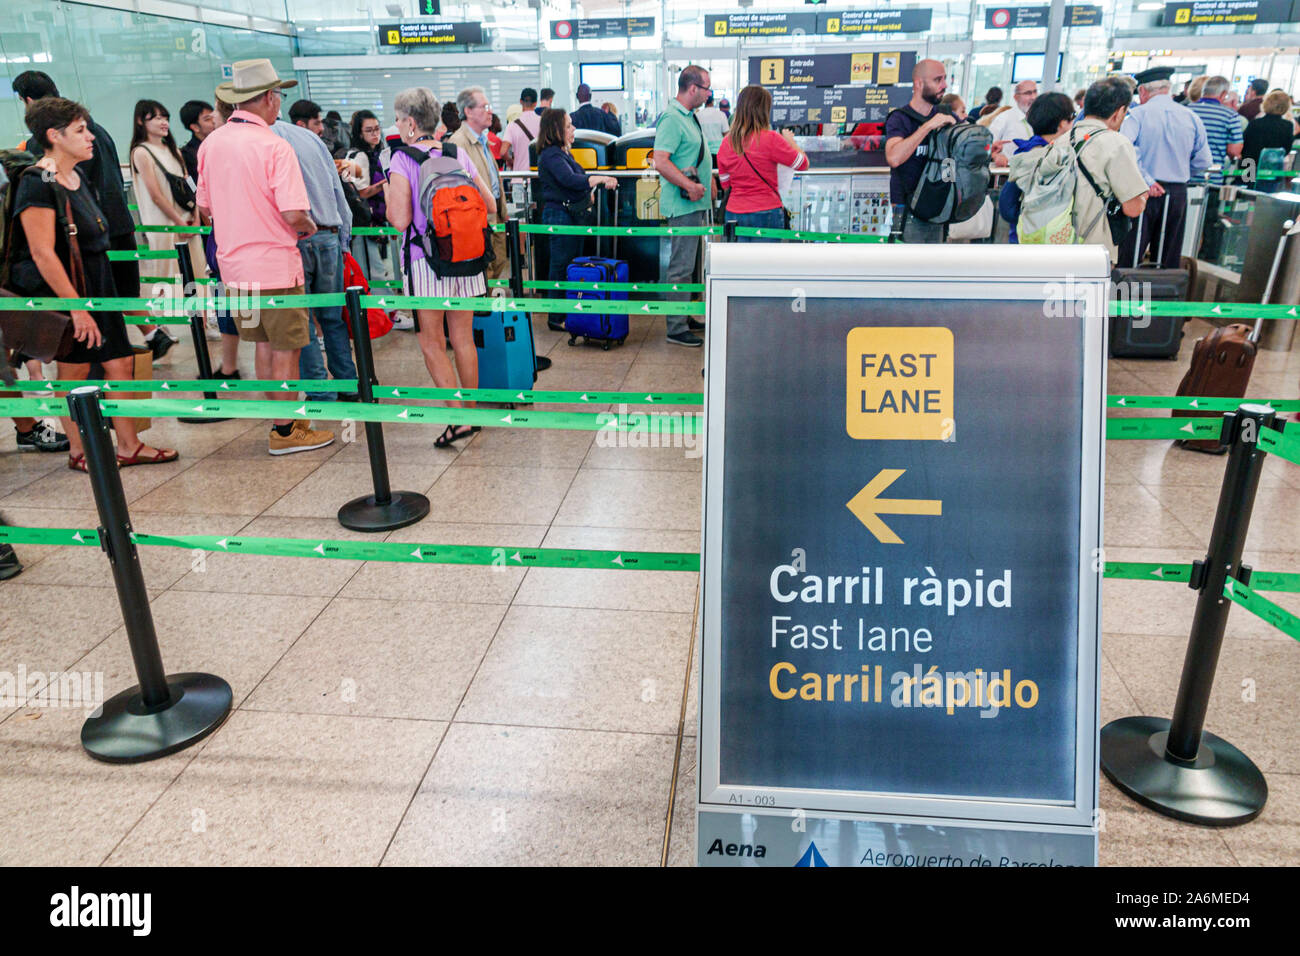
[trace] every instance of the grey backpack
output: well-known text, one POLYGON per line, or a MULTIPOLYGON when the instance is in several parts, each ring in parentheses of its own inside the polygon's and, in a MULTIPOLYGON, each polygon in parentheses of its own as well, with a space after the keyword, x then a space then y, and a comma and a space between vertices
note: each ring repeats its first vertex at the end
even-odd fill
MULTIPOLYGON (((976 215, 983 204, 990 182, 991 133, 987 128, 969 123, 956 123, 932 131, 925 140, 926 151, 925 164, 919 181, 909 200, 910 213, 920 220, 938 224, 961 223, 976 215)), ((904 105, 903 110, 919 120, 927 119, 904 105)))

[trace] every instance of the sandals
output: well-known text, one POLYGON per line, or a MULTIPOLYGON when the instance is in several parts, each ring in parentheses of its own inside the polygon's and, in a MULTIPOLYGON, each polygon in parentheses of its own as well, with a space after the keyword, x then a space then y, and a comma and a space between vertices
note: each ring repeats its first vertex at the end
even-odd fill
POLYGON ((435 440, 434 445, 438 448, 444 448, 451 447, 453 443, 463 438, 469 437, 482 430, 480 426, 464 426, 448 425, 442 434, 435 440), (457 427, 466 427, 470 430, 463 432, 459 432, 457 427))
POLYGON ((153 449, 153 453, 148 455, 143 454, 146 444, 142 441, 133 454, 128 456, 118 453, 116 458, 120 469, 136 465, 149 465, 165 463, 176 461, 179 456, 176 450, 153 449))
MULTIPOLYGON (((158 464, 176 461, 179 456, 177 451, 171 450, 165 452, 160 449, 154 449, 151 455, 142 454, 146 446, 142 441, 134 453, 129 456, 124 456, 119 452, 116 457, 119 468, 140 465, 158 464)), ((87 473, 87 466, 84 454, 70 454, 68 460, 68 469, 87 473)))

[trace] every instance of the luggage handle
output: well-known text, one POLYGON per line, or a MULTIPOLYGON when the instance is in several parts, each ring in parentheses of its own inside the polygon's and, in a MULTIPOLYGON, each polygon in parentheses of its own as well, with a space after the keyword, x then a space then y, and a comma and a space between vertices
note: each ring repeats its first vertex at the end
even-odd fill
MULTIPOLYGON (((1260 304, 1268 304, 1270 300, 1287 239, 1300 231, 1300 222, 1293 220, 1287 220, 1283 225, 1283 232, 1279 239, 1276 249, 1270 272, 1260 304)), ((1261 335, 1264 319, 1261 315, 1256 321, 1249 340, 1253 343, 1257 342, 1261 335)))

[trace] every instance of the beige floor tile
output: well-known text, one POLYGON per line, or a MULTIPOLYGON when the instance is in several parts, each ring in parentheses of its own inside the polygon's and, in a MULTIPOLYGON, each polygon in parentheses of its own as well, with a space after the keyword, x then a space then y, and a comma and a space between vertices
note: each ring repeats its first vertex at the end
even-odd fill
POLYGON ((515 606, 508 612, 456 716, 461 721, 656 733, 677 733, 690 631, 690 616, 681 614, 515 606))
POLYGON ((1265 777, 1269 788, 1268 800, 1260 816, 1254 821, 1244 826, 1225 828, 1222 832, 1222 839, 1242 866, 1284 866, 1293 867, 1300 863, 1300 775, 1273 772, 1265 777))
MULTIPOLYGON (((230 595, 180 592, 172 590, 150 602, 163 663, 168 673, 199 672, 215 674, 230 683, 236 704, 243 700, 323 609, 326 599, 248 594, 236 598, 230 595)), ((77 669, 104 673, 105 697, 110 697, 138 682, 124 628, 119 628, 75 665, 77 669)))
POLYGON ((4 583, 3 596, 5 627, 0 642, 0 671, 15 673, 22 666, 28 671, 58 671, 71 668, 88 651, 106 638, 122 625, 122 615, 116 592, 110 588, 57 586, 24 583, 25 574, 4 583))
POLYGON ((374 865, 379 861, 445 729, 443 723, 237 712, 133 829, 107 862, 112 865, 374 865))
POLYGON ((106 764, 87 756, 80 743, 80 729, 87 716, 83 709, 24 709, 0 725, 0 764, 6 769, 0 776, 0 804, 7 810, 0 814, 0 866, 98 866, 205 743, 158 760, 128 765, 106 764))
POLYGON ((662 852, 669 775, 676 740, 671 736, 461 724, 452 724, 384 860, 385 865, 657 866, 662 852))
MULTIPOLYGON (((586 431, 544 430, 510 428, 489 428, 477 434, 467 443, 462 442, 463 449, 456 466, 517 466, 524 462, 533 467, 553 469, 576 469, 583 461, 593 441, 594 433, 586 431)), ((574 411, 587 411, 575 407, 574 411)))
MULTIPOLYGON (((0 509, 6 510, 13 506, 43 507, 57 501, 63 508, 94 509, 95 505, 88 474, 63 468, 54 471, 36 481, 31 482, 0 500, 0 509)), ((153 465, 128 467, 119 471, 124 494, 128 505, 133 504, 148 493, 171 479, 183 474, 196 464, 195 460, 183 458, 175 462, 153 465)))
POLYGON ((368 562, 347 583, 339 596, 397 601, 420 600, 435 602, 446 601, 462 604, 510 605, 527 570, 512 566, 510 556, 517 547, 538 547, 546 532, 545 526, 524 526, 440 523, 427 519, 394 532, 386 540, 427 544, 484 545, 504 547, 501 564, 480 565, 368 562))
MULTIPOLYGON (((704 393, 704 379, 693 365, 684 363, 655 361, 653 355, 639 355, 626 376, 622 390, 631 391, 704 393)), ((689 407, 702 408, 702 404, 689 407)))
MULTIPOLYGON (((1274 772, 1300 773, 1300 729, 1294 722, 1294 688, 1300 675, 1300 655, 1294 654, 1295 648, 1281 642, 1247 641, 1225 641, 1222 648, 1204 728, 1230 742, 1249 756, 1266 773, 1274 772)), ((1185 639, 1151 635, 1120 635, 1107 637, 1106 654, 1122 675, 1145 715, 1172 717, 1186 646, 1185 639)))
POLYGON ((1099 863, 1103 866, 1235 866, 1237 861, 1224 841, 1224 831, 1217 828, 1206 828, 1165 817, 1140 805, 1118 790, 1103 775, 1101 782, 1102 831, 1099 837, 1099 863))
MULTIPOLYGON (((1295 490, 1288 487, 1261 487, 1256 494, 1249 531, 1246 542, 1248 549, 1279 551, 1294 550, 1300 539, 1300 507, 1297 508, 1295 490)), ((1185 525, 1202 533, 1207 541, 1219 500, 1219 489, 1215 487, 1185 487, 1171 490, 1169 494, 1160 497, 1164 506, 1185 525)))
POLYGON ((650 363, 680 365, 695 368, 698 376, 698 369, 704 365, 706 347, 688 348, 669 343, 666 338, 666 327, 650 331, 642 345, 637 358, 650 363))
POLYGON ((428 492, 434 514, 446 520, 481 523, 527 525, 546 524, 552 521, 574 477, 575 468, 491 467, 463 466, 457 464, 447 469, 428 492))
MULTIPOLYGON (((1153 492, 1141 486, 1125 486, 1109 485, 1106 490, 1104 505, 1104 542, 1106 547, 1137 547, 1158 545, 1163 547, 1204 548, 1204 543, 1182 522, 1171 509, 1164 507, 1153 492)), ((1199 516, 1189 515, 1194 520, 1193 529, 1200 529, 1199 516)))
POLYGON ((671 867, 695 867, 697 854, 696 837, 697 829, 696 824, 698 757, 698 738, 686 735, 682 740, 678 776, 675 789, 673 815, 669 840, 667 865, 671 867))
POLYGON ((700 481, 692 475, 669 472, 616 472, 612 470, 583 468, 578 474, 555 518, 556 525, 634 528, 673 530, 698 530, 700 523, 700 481))
MULTIPOLYGON (((32 569, 26 583, 56 585, 114 587, 112 566, 99 547, 64 547, 32 569)), ((136 533, 162 535, 218 534, 235 532, 248 520, 244 517, 224 515, 188 515, 143 512, 132 516, 132 527, 136 533)), ((139 546, 137 550, 146 587, 152 594, 167 589, 191 571, 196 559, 193 549, 161 546, 139 546)), ((89 526, 97 526, 98 521, 92 521, 89 526)))
POLYGON ((625 363, 604 367, 591 365, 574 359, 571 353, 575 351, 560 343, 553 349, 550 356, 554 364, 551 368, 539 374, 535 389, 572 391, 595 390, 620 390, 629 365, 625 363))
MULTIPOLYGON (((349 560, 231 554, 214 549, 205 553, 201 565, 192 569, 172 586, 179 591, 223 592, 229 594, 278 594, 333 597, 365 562, 349 560)), ((250 537, 280 537, 297 539, 363 541, 383 540, 384 535, 375 536, 345 529, 333 518, 272 517, 264 515, 241 526, 239 522, 247 519, 234 519, 229 522, 205 519, 208 526, 207 534, 226 534, 250 537)))
MULTIPOLYGON (((1104 654, 1104 646, 1101 670, 1101 698, 1099 720, 1099 726, 1103 727, 1108 723, 1119 718, 1141 714, 1140 708, 1125 684, 1121 674, 1104 654)), ((1123 640, 1128 636, 1121 635, 1116 639, 1123 640)))
MULTIPOLYGON (((385 458, 390 464, 444 465, 456 460, 465 444, 461 441, 446 449, 435 448, 434 443, 444 428, 430 424, 399 424, 385 423, 383 430, 385 458)), ((369 450, 364 424, 359 422, 354 424, 352 441, 343 441, 344 429, 340 430, 340 448, 333 463, 369 463, 369 450)))
MULTIPOLYGON (((267 423, 248 419, 231 419, 226 421, 200 424, 183 422, 175 419, 155 419, 152 427, 142 435, 152 444, 177 449, 181 456, 180 462, 200 459, 216 452, 242 435, 253 434, 266 438, 267 423)), ((264 440, 260 451, 265 455, 266 449, 264 440)), ((165 397, 165 393, 154 393, 158 397, 165 397)), ((249 397, 254 393, 238 393, 249 397)))
MULTIPOLYGON (((515 604, 681 612, 693 613, 698 574, 693 572, 532 568, 514 599, 515 604)), ((698 553, 699 534, 691 532, 668 532, 607 528, 585 528, 555 527, 547 535, 542 546, 557 548, 682 552, 698 553)))
POLYGON ((66 469, 67 456, 62 453, 47 453, 19 452, 6 447, 0 455, 0 498, 7 497, 29 484, 44 477, 66 469))
POLYGON ((315 470, 320 463, 310 459, 310 453, 268 458, 251 468, 247 461, 206 459, 134 502, 132 512, 210 513, 254 516, 262 512, 315 470))
MULTIPOLYGON (((373 475, 368 464, 357 462, 325 462, 266 510, 267 516, 337 518, 339 508, 353 499, 374 493, 373 475)), ((424 494, 447 466, 444 462, 432 461, 423 464, 403 463, 390 463, 388 469, 391 489, 424 494)))
POLYGON ((249 700, 250 709, 437 720, 452 718, 504 613, 505 607, 451 603, 391 602, 336 598, 270 673, 249 700))

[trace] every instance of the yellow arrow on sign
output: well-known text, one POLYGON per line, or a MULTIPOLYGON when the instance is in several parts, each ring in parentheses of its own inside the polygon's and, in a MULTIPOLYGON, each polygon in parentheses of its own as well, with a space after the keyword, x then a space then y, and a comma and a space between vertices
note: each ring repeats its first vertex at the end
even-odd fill
POLYGON ((878 540, 884 543, 904 543, 880 518, 879 514, 904 514, 938 516, 942 513, 942 500, 883 499, 877 496, 905 473, 905 469, 881 469, 875 477, 846 504, 848 508, 878 540))

